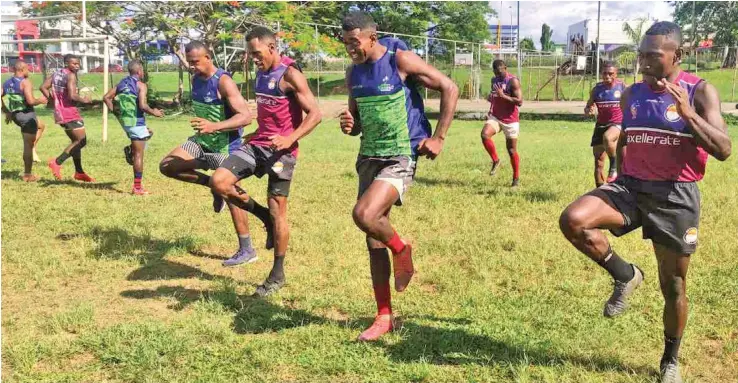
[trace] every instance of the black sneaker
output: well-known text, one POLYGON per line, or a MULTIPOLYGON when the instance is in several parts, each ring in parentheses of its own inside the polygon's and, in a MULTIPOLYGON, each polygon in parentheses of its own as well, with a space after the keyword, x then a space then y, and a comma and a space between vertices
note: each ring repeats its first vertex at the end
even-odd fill
POLYGON ((634 265, 632 265, 634 272, 633 278, 627 282, 614 281, 613 293, 606 303, 603 311, 604 317, 612 318, 625 312, 628 306, 627 302, 628 298, 644 280, 644 275, 640 268, 634 265))
POLYGON ((282 279, 277 281, 272 281, 268 279, 264 281, 264 283, 258 286, 252 297, 258 297, 262 298, 271 295, 279 290, 285 283, 286 279, 282 279))
POLYGON ((215 213, 220 213, 225 208, 226 204, 225 200, 219 195, 211 191, 211 192, 213 196, 213 202, 212 206, 215 213))
POLYGON ((497 161, 493 161, 492 164, 491 171, 490 169, 489 175, 491 176, 495 175, 499 166, 501 161, 499 160, 497 161))
POLYGON ((124 147, 123 150, 125 157, 127 163, 132 166, 133 164, 133 159, 131 146, 130 145, 124 147))
POLYGON ((513 179, 511 186, 511 188, 516 188, 518 187, 520 183, 519 179, 513 179))

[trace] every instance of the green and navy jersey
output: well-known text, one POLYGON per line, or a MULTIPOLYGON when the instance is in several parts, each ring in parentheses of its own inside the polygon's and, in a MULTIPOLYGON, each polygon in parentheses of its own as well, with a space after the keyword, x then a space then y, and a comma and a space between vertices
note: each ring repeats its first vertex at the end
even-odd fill
POLYGON ((21 82, 26 78, 22 77, 15 77, 15 76, 8 79, 3 85, 3 95, 7 96, 8 100, 6 107, 11 112, 20 112, 18 111, 28 112, 33 111, 33 107, 28 105, 21 89, 21 82))
MULTIPOLYGON (((217 69, 216 73, 209 78, 205 79, 197 75, 193 77, 192 92, 193 107, 196 116, 212 122, 217 122, 226 120, 234 115, 233 111, 221 98, 218 91, 220 78, 224 76, 230 77, 230 74, 222 69, 217 69)), ((193 139, 209 152, 229 154, 237 149, 241 146, 241 141, 242 127, 237 130, 204 134, 197 134, 193 139)))
POLYGON ((146 126, 145 120, 144 111, 139 108, 138 97, 139 97, 138 84, 139 80, 138 76, 127 76, 119 82, 116 88, 116 95, 115 100, 120 111, 120 118, 121 124, 125 127, 146 126))
POLYGON ((357 104, 361 121, 362 131, 360 154, 367 156, 379 156, 416 155, 417 146, 421 140, 430 137, 431 128, 422 108, 418 109, 412 93, 418 90, 407 86, 400 76, 396 59, 397 44, 387 44, 387 51, 380 59, 373 63, 354 64, 351 69, 349 84, 351 95, 357 104))

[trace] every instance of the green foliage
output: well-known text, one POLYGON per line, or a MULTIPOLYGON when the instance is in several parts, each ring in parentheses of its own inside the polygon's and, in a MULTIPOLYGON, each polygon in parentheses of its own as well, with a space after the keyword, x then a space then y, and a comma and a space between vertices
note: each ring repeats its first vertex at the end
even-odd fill
POLYGON ((520 46, 521 50, 526 51, 534 51, 536 50, 534 42, 531 37, 526 37, 521 40, 520 46))
POLYGON ((720 46, 734 46, 738 45, 738 2, 732 1, 727 2, 709 1, 687 2, 671 1, 670 3, 674 8, 674 21, 682 27, 685 41, 689 42, 706 40, 711 34, 715 34, 713 40, 715 45, 720 46), (693 9, 695 22, 693 27, 693 9))
POLYGON ((548 24, 544 23, 542 26, 540 41, 541 45, 541 50, 544 52, 550 52, 554 51, 555 45, 552 39, 553 31, 548 24))

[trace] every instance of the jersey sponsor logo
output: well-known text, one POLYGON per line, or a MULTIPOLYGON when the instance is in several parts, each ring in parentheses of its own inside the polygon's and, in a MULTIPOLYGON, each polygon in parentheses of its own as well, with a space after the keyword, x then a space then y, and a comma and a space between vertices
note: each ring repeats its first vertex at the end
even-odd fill
POLYGON ((630 112, 633 119, 636 119, 637 117, 637 103, 632 103, 630 107, 630 112))
POLYGON ((665 145, 666 146, 681 146, 681 140, 679 137, 669 136, 658 136, 652 135, 647 132, 643 132, 641 133, 629 134, 627 137, 627 143, 629 144, 633 143, 642 144, 665 145))
POLYGON ((276 85, 276 80, 275 78, 271 78, 268 84, 268 87, 271 91, 271 89, 275 89, 276 85))
POLYGON ((691 245, 691 244, 695 244, 697 243, 698 235, 698 230, 696 227, 692 227, 686 230, 683 238, 684 242, 691 245))
POLYGON ((261 104, 267 106, 277 106, 278 104, 277 100, 270 98, 267 97, 257 96, 256 99, 257 104, 261 104))
POLYGON ((618 90, 613 93, 613 95, 616 99, 620 99, 621 97, 621 92, 618 90))
POLYGON ((670 104, 666 109, 665 113, 665 117, 668 121, 672 122, 675 122, 681 119, 681 117, 678 112, 675 104, 670 104))

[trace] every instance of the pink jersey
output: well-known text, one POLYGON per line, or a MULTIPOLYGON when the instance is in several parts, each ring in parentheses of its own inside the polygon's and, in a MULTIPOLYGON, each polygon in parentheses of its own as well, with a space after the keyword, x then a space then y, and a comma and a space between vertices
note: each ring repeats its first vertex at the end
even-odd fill
POLYGON ((493 77, 492 84, 492 104, 489 113, 490 116, 492 116, 502 123, 510 123, 519 122, 519 109, 518 105, 514 103, 496 96, 496 87, 501 87, 504 93, 509 96, 513 97, 511 82, 516 77, 508 73, 505 78, 501 80, 496 77, 493 77))
MULTIPOLYGON (((257 116, 258 128, 255 135, 249 142, 253 145, 267 147, 272 146, 270 137, 275 135, 288 136, 302 123, 303 115, 302 109, 292 94, 286 94, 280 90, 279 83, 289 67, 292 66, 299 70, 294 60, 282 55, 280 66, 267 72, 257 71, 255 90, 257 106, 257 116)), ((296 157, 298 153, 298 144, 296 141, 289 151, 296 157)))
MULTIPOLYGON (((655 92, 645 81, 632 85, 628 99, 628 108, 624 110, 623 127, 627 137, 627 147, 623 160, 623 174, 645 181, 668 181, 691 182, 701 180, 704 176, 708 153, 698 145, 690 128, 678 113, 674 98, 665 91, 655 92)), ((690 103, 693 103, 696 87, 702 80, 697 76, 681 71, 675 82, 688 92, 690 103)))
POLYGON ((68 68, 64 68, 56 71, 52 76, 52 94, 54 102, 54 119, 57 124, 64 124, 73 121, 82 119, 78 109, 77 109, 73 100, 69 97, 69 93, 67 88, 68 78, 71 72, 68 68))

